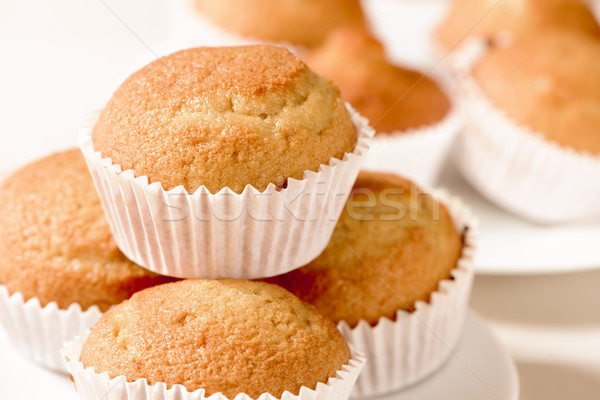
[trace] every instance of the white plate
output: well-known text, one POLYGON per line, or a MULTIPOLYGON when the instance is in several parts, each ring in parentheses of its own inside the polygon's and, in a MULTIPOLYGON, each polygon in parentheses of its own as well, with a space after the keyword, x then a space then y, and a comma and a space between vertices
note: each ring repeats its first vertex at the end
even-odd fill
MULTIPOLYGON (((379 398, 387 400, 427 400, 431 399, 458 400, 470 399, 487 400, 518 400, 519 387, 515 364, 482 321, 471 312, 467 318, 464 334, 456 353, 444 366, 429 378, 407 389, 379 398)), ((32 364, 11 348, 4 335, 0 332, 0 378, 0 398, 4 400, 20 399, 75 400, 77 396, 73 385, 67 376, 54 373, 32 364)))
POLYGON ((460 344, 451 359, 439 370, 427 379, 402 391, 379 397, 378 400, 462 400, 466 399, 491 400, 517 400, 519 396, 519 382, 515 363, 503 348, 486 325, 474 313, 468 313, 465 328, 460 344))
POLYGON ((474 260, 476 272, 482 274, 540 274, 568 272, 600 268, 600 252, 598 248, 600 241, 600 218, 583 223, 566 225, 542 226, 527 222, 497 207, 478 194, 459 174, 454 166, 449 162, 437 186, 445 187, 454 194, 463 198, 465 202, 471 206, 481 222, 478 250, 474 260))

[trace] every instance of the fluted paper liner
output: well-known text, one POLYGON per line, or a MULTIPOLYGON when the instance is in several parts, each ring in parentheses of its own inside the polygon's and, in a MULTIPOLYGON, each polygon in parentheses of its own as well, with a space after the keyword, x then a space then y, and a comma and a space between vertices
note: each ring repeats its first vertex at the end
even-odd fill
POLYGON ((389 172, 405 176, 419 184, 426 185, 434 185, 449 154, 462 122, 461 114, 457 105, 453 105, 445 117, 437 123, 428 126, 402 131, 397 131, 389 133, 379 133, 373 139, 370 145, 370 149, 365 159, 363 168, 368 170, 389 172))
MULTIPOLYGON (((69 372, 73 379, 77 391, 81 400, 201 400, 205 399, 218 400, 229 400, 224 394, 218 393, 208 396, 204 392, 203 388, 190 393, 183 385, 174 385, 169 389, 165 383, 161 382, 151 385, 143 378, 129 383, 124 375, 110 379, 108 373, 96 373, 93 367, 85 368, 79 360, 83 344, 89 335, 89 331, 66 345, 63 352, 69 372)), ((297 395, 285 391, 279 399, 268 393, 263 394, 256 400, 345 400, 349 398, 352 388, 366 361, 363 355, 359 353, 351 346, 351 359, 337 372, 335 377, 329 378, 327 383, 318 383, 315 389, 302 387, 297 395)), ((246 394, 242 393, 236 396, 234 400, 251 400, 252 398, 246 394)))
POLYGON ((459 137, 456 158, 461 173, 478 191, 495 204, 513 213, 538 223, 555 223, 573 221, 600 213, 600 157, 566 148, 544 139, 542 135, 520 125, 493 106, 470 75, 470 66, 483 52, 483 47, 479 52, 471 50, 471 56, 462 67, 463 75, 460 80, 460 97, 465 109, 465 129, 459 137))
POLYGON ((439 190, 434 197, 447 207, 458 229, 464 232, 464 245, 461 257, 452 273, 452 279, 441 281, 437 291, 432 294, 429 302, 417 301, 414 312, 397 310, 395 322, 383 316, 374 327, 362 319, 356 327, 352 328, 343 320, 337 326, 348 342, 354 345, 358 351, 364 353, 368 361, 356 384, 352 397, 369 397, 381 395, 402 389, 427 377, 451 357, 458 343, 465 320, 474 272, 473 259, 476 243, 476 236, 477 223, 470 209, 459 199, 439 190))
POLYGON ((85 130, 80 144, 118 246, 127 257, 136 263, 159 274, 184 278, 227 278, 252 279, 279 275, 304 265, 318 256, 326 246, 352 188, 373 133, 366 120, 348 106, 357 132, 357 142, 353 152, 344 154, 343 160, 332 158, 327 165, 321 164, 318 172, 306 171, 302 180, 289 179, 286 188, 280 190, 271 183, 263 193, 249 185, 238 195, 226 187, 213 195, 203 186, 190 196, 182 186, 164 191, 159 183, 148 184, 147 176, 135 177, 132 170, 121 172, 120 165, 113 165, 111 160, 94 151, 91 136, 91 124, 85 130))
POLYGON ((92 306, 83 312, 79 304, 75 303, 65 310, 59 308, 55 302, 42 307, 39 300, 35 298, 25 301, 21 293, 10 294, 5 286, 0 285, 0 321, 6 332, 9 340, 13 346, 26 356, 35 362, 53 370, 66 373, 67 372, 64 359, 60 352, 65 342, 89 329, 98 319, 102 314, 98 306, 92 306))

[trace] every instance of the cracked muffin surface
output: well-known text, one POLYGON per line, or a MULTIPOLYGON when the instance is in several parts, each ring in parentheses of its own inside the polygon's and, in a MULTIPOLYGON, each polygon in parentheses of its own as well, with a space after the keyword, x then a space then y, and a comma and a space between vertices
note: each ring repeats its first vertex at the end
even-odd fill
POLYGON ((231 399, 243 392, 255 399, 266 391, 279 398, 285 390, 297 394, 302 386, 314 389, 319 381, 325 383, 351 359, 349 347, 335 325, 319 314, 313 306, 307 304, 280 287, 260 282, 225 279, 221 280, 186 280, 154 287, 137 293, 130 299, 106 313, 92 330, 83 347, 80 360, 86 367, 94 367, 97 373, 108 372, 111 377, 124 375, 130 382, 144 377, 151 384, 163 381, 169 387, 181 383, 189 391, 205 388, 207 396, 220 392, 231 399))
POLYGON ((38 298, 42 306, 55 301, 60 309, 66 309, 73 303, 79 303, 84 310, 95 304, 103 311, 130 297, 134 292, 156 284, 168 282, 174 279, 158 275, 142 268, 126 258, 117 247, 83 157, 78 149, 74 149, 45 157, 22 168, 5 180, 0 186, 0 256, 3 260, 0 264, 0 284, 5 285, 10 293, 21 292, 25 299, 38 298))
POLYGON ((272 46, 242 46, 244 47, 195 48, 181 51, 159 59, 131 75, 117 90, 101 113, 92 133, 93 147, 125 170, 132 169, 137 176, 148 176, 150 183, 159 182, 166 191, 182 184, 189 193, 203 185, 213 194, 226 186, 240 194, 248 184, 263 192, 270 183, 283 188, 289 178, 302 179, 305 171, 317 171, 320 164, 327 164, 331 158, 342 159, 345 153, 353 151, 357 138, 357 132, 337 88, 328 80, 312 72, 302 61, 285 49, 272 46))

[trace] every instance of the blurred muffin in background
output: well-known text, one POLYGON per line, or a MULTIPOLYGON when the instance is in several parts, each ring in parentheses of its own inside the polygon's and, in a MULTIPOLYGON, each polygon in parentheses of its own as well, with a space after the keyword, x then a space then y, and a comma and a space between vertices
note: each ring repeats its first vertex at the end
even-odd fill
POLYGON ((468 37, 480 37, 492 42, 499 35, 506 32, 517 34, 533 29, 556 27, 584 32, 594 35, 600 35, 600 28, 591 11, 581 0, 505 0, 499 2, 495 0, 454 0, 448 13, 438 27, 434 35, 438 45, 444 50, 450 50, 459 47, 468 37))
POLYGON ((393 64, 387 58, 383 46, 362 28, 342 28, 334 32, 323 45, 307 53, 304 58, 311 68, 334 81, 340 89, 345 100, 370 120, 377 133, 365 162, 365 168, 404 174, 422 183, 432 184, 435 180, 459 125, 459 118, 451 101, 436 81, 419 72, 393 64))
POLYGON ((451 104, 449 99, 434 81, 418 72, 392 64, 387 60, 383 46, 364 29, 350 28, 335 30, 322 46, 306 54, 304 58, 312 69, 334 81, 340 89, 345 100, 351 103, 360 113, 371 121, 378 134, 404 131, 437 123, 443 119, 450 110, 451 104))
POLYGON ((136 291, 173 280, 147 271, 125 258, 114 242, 110 228, 82 155, 77 149, 52 155, 30 164, 11 175, 0 187, 0 320, 14 346, 38 363, 53 369, 65 371, 64 360, 59 351, 63 343, 91 326, 104 311, 128 298, 136 291))
POLYGON ((491 103, 516 122, 540 134, 546 139, 575 150, 600 155, 600 40, 579 33, 555 30, 546 30, 542 32, 533 32, 520 38, 510 45, 505 47, 495 46, 474 66, 472 74, 477 84, 491 103))
POLYGON ((492 46, 471 62, 472 67, 464 72, 461 93, 467 108, 467 128, 461 138, 457 159, 463 173, 474 186, 492 201, 509 210, 534 221, 548 223, 568 221, 600 213, 600 182, 597 178, 600 174, 600 59, 600 39, 581 32, 558 29, 544 29, 523 34, 505 46, 492 46))
POLYGON ((359 0, 289 0, 284 2, 272 0, 192 0, 194 10, 216 27, 227 33, 255 41, 278 43, 286 43, 308 47, 312 47, 321 44, 330 33, 337 28, 344 26, 364 26, 364 19, 359 0))

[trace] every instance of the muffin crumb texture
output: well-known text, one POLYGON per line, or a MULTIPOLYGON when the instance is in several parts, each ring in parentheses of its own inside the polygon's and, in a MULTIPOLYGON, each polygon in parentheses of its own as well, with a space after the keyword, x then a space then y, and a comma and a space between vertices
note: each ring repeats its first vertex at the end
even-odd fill
POLYGON ((137 176, 148 176, 150 182, 160 182, 166 191, 182 184, 189 193, 204 185, 212 194, 227 187, 240 194, 248 184, 263 192, 270 183, 282 187, 289 178, 303 179, 305 171, 318 171, 319 166, 354 150, 357 133, 338 90, 330 81, 315 74, 298 58, 285 49, 272 46, 246 46, 241 47, 197 48, 180 51, 149 64, 129 77, 117 90, 101 114, 92 132, 93 147, 125 170, 132 169, 137 176))
POLYGON ((232 280, 185 280, 152 288, 137 293, 130 299, 106 313, 92 330, 83 347, 80 361, 87 367, 94 367, 97 373, 108 372, 111 377, 123 375, 130 381, 146 378, 149 384, 164 382, 170 387, 181 383, 190 391, 204 388, 207 396, 219 392, 231 399, 244 392, 254 399, 267 392, 278 398, 287 390, 297 395, 302 385, 314 389, 319 381, 325 383, 350 360, 350 350, 337 328, 311 307, 280 287, 259 282, 232 280))
POLYGON ((338 223, 328 246, 320 256, 306 266, 286 274, 266 280, 284 287, 303 300, 315 305, 320 312, 335 322, 345 321, 353 328, 363 319, 374 327, 383 316, 394 321, 397 310, 414 311, 416 301, 429 301, 431 293, 437 291, 440 280, 451 278, 451 271, 456 267, 462 252, 462 236, 457 230, 450 215, 444 206, 406 180, 395 175, 362 171, 359 175, 351 196, 338 223))
POLYGON ((75 149, 52 155, 28 165, 13 174, 0 187, 0 284, 7 286, 9 293, 21 292, 25 299, 38 298, 42 306, 54 301, 62 309, 66 309, 73 303, 79 303, 84 310, 95 304, 103 311, 128 298, 136 291, 157 284, 174 280, 153 273, 142 268, 127 259, 117 247, 83 157, 79 151, 75 149))

